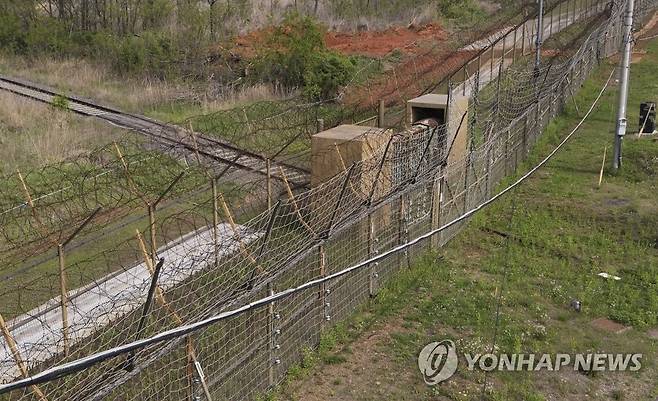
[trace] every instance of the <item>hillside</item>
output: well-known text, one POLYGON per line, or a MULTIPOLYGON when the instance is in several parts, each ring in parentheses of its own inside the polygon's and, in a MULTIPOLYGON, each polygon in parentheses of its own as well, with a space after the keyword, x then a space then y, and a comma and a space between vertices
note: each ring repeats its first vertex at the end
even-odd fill
MULTIPOLYGON (((657 316, 658 254, 658 202, 654 194, 658 185, 658 141, 652 136, 638 137, 637 111, 641 101, 655 100, 658 87, 654 81, 658 63, 658 40, 638 42, 636 62, 632 65, 629 109, 632 116, 625 144, 624 166, 619 174, 612 174, 610 144, 613 136, 618 87, 611 86, 578 133, 554 159, 527 182, 475 218, 443 251, 431 254, 390 283, 381 294, 353 318, 325 335, 319 353, 308 352, 303 362, 292 370, 293 378, 266 398, 272 400, 366 400, 389 399, 412 400, 654 400, 658 395, 658 320, 657 316), (559 372, 491 372, 484 392, 485 372, 467 370, 463 358, 454 377, 436 386, 426 386, 418 369, 418 353, 427 343, 451 338, 460 352, 493 353, 643 353, 642 368, 639 372, 581 372, 565 369, 559 372), (598 187, 599 171, 607 147, 603 183, 598 187), (581 301, 582 312, 575 312, 571 301, 581 301), (598 276, 601 272, 622 278, 618 281, 598 276)), ((518 172, 522 174, 546 156, 578 122, 605 82, 618 59, 603 64, 568 105, 564 115, 554 121, 518 172)), ((642 37, 652 37, 658 30, 642 31, 642 37)))

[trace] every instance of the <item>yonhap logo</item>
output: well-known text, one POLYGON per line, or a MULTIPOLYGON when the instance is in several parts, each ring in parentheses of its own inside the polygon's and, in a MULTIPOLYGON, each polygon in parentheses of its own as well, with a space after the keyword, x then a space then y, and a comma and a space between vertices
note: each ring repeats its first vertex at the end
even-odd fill
POLYGON ((418 365, 426 384, 431 385, 435 385, 444 381, 453 376, 457 369, 458 363, 458 358, 454 342, 450 340, 446 340, 439 342, 433 342, 424 347, 420 353, 418 359, 418 365))
MULTIPOLYGON (((466 369, 470 371, 478 370, 486 372, 497 371, 557 371, 569 369, 584 372, 599 371, 603 372, 628 371, 634 372, 641 369, 643 354, 613 354, 603 353, 569 354, 564 353, 550 354, 525 354, 521 353, 503 354, 473 354, 465 353, 466 369)), ((452 377, 456 372, 459 361, 457 350, 454 342, 450 340, 445 340, 438 342, 432 342, 423 348, 418 357, 418 365, 426 385, 436 385, 452 377)))

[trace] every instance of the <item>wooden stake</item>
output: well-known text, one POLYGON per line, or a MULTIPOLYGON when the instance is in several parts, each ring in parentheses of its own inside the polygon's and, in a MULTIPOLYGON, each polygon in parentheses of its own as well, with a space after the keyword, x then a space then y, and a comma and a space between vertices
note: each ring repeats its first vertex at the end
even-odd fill
POLYGON ((314 230, 306 223, 301 214, 300 210, 292 192, 291 188, 288 181, 284 171, 282 167, 280 167, 280 174, 286 188, 287 193, 288 197, 292 204, 299 221, 304 227, 314 238, 317 236, 314 230))
POLYGON ((195 154, 197 161, 198 164, 201 165, 201 161, 199 152, 198 143, 197 141, 195 132, 193 130, 192 123, 190 120, 189 124, 189 128, 190 134, 192 138, 195 154))
MULTIPOLYGON (((180 316, 166 299, 162 290, 159 285, 156 285, 156 291, 155 295, 157 300, 160 304, 167 312, 171 316, 173 321, 179 326, 183 324, 183 320, 180 316)), ((187 372, 190 383, 193 381, 194 367, 197 362, 197 360, 191 336, 187 336, 186 347, 188 358, 187 372)), ((152 277, 155 273, 155 267, 154 262, 150 257, 140 231, 136 229, 136 236, 147 268, 152 277)))
POLYGON ((128 182, 130 191, 139 197, 144 203, 148 204, 148 201, 144 197, 139 191, 136 184, 133 180, 131 175, 129 171, 128 165, 124 158, 124 157, 117 143, 113 142, 117 155, 123 166, 126 178, 128 182))
MULTIPOLYGON (((342 168, 344 172, 347 172, 346 164, 345 163, 337 143, 334 143, 334 146, 338 155, 341 165, 342 168)), ((371 144, 370 143, 366 137, 365 140, 366 145, 370 148, 371 153, 375 154, 371 144)), ((354 187, 352 182, 349 183, 350 187, 350 188, 354 195, 359 196, 354 188, 354 187)))
POLYGON ((266 186, 267 184, 267 202, 268 210, 270 210, 272 206, 272 196, 271 175, 271 162, 269 158, 267 160, 266 158, 267 179, 266 186))
POLYGON ((238 231, 237 226, 230 211, 226 202, 222 194, 218 193, 218 199, 219 199, 224 213, 239 243, 239 247, 241 252, 251 263, 256 265, 259 273, 263 273, 263 269, 258 265, 256 260, 248 251, 238 231))
POLYGON ((157 258, 157 251, 156 234, 155 225, 156 227, 155 218, 155 208, 149 203, 147 203, 147 207, 149 220, 149 228, 151 247, 151 256, 154 265, 157 258))
POLYGON ((605 162, 606 160, 607 146, 605 146, 604 149, 603 159, 599 177, 598 186, 599 188, 602 184, 602 181, 604 172, 605 162))
MULTIPOLYGON (((11 334, 1 314, 0 315, 0 330, 2 333, 18 368, 19 368, 21 375, 24 379, 28 377, 28 370, 26 365, 21 356, 16 343, 11 334)), ((43 401, 47 401, 45 394, 35 385, 28 386, 36 397, 43 401)))
POLYGON ((30 193, 23 176, 22 176, 21 172, 17 168, 17 173, 23 189, 26 202, 29 206, 31 210, 33 216, 37 223, 39 228, 43 230, 43 225, 37 213, 30 193))
POLYGON ((25 197, 28 204, 33 210, 34 208, 34 204, 30 193, 28 189, 25 181, 20 171, 17 168, 17 172, 18 176, 23 188, 25 197))
MULTIPOLYGON (((159 285, 156 287, 156 291, 155 296, 158 301, 172 317, 175 322, 179 325, 184 324, 181 318, 166 300, 162 291, 159 285)), ((152 276, 155 272, 155 265, 148 252, 142 236, 139 230, 136 228, 136 237, 138 241, 146 266, 152 276)))
POLYGON ((58 244, 58 250, 57 248, 59 265, 60 283, 60 302, 62 317, 62 331, 64 346, 64 352, 67 357, 69 353, 69 331, 68 308, 68 301, 66 285, 65 265, 64 252, 64 248, 62 244, 58 244))
POLYGON ((385 118, 385 104, 384 99, 380 99, 379 103, 378 112, 378 127, 380 128, 384 128, 385 118))

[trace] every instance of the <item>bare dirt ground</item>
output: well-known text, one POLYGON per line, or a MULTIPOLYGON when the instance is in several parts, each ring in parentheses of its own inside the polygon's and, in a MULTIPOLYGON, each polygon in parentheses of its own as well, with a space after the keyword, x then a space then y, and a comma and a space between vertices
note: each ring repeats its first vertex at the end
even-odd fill
POLYGON ((419 27, 396 27, 383 31, 373 31, 353 33, 353 34, 337 32, 328 32, 325 37, 328 48, 347 54, 355 54, 373 57, 382 57, 387 55, 396 50, 406 54, 418 54, 425 45, 447 40, 449 36, 448 32, 438 24, 433 23, 419 27))

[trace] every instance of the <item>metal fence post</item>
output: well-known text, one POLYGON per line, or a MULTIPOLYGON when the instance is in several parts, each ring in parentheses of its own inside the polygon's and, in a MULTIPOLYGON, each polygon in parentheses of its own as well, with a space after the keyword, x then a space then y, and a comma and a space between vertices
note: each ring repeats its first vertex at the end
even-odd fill
MULTIPOLYGON (((439 228, 441 223, 441 217, 443 198, 443 181, 444 179, 442 170, 439 173, 440 177, 433 179, 431 203, 431 229, 434 230, 439 228)), ((440 232, 430 238, 430 247, 433 249, 439 248, 441 245, 442 233, 440 232)))
MULTIPOLYGON (((268 304, 267 327, 268 343, 268 384, 270 387, 275 384, 276 366, 280 361, 277 357, 275 352, 279 346, 276 338, 277 334, 275 326, 275 305, 273 301, 268 304)), ((267 285, 267 290, 268 296, 274 295, 274 287, 271 281, 267 285)))
MULTIPOLYGON (((320 332, 322 333, 324 329, 326 322, 328 322, 330 318, 328 311, 328 306, 326 301, 326 297, 330 291, 326 287, 326 283, 322 282, 319 287, 319 296, 321 317, 320 326, 320 332)), ((319 274, 320 278, 326 277, 326 257, 324 245, 320 244, 318 247, 318 252, 319 274)))
MULTIPOLYGON (((375 233, 375 229, 374 222, 372 217, 372 213, 369 213, 367 217, 367 226, 368 258, 372 258, 377 252, 375 248, 375 244, 377 240, 375 233)), ((377 280, 379 275, 376 268, 377 268, 380 262, 375 262, 369 264, 369 294, 372 298, 376 295, 377 289, 377 280)))
MULTIPOLYGON (((404 237, 406 225, 406 199, 404 194, 401 194, 399 198, 399 206, 398 211, 399 215, 398 222, 398 233, 397 244, 402 245, 405 241, 404 237)), ((405 249, 402 253, 398 253, 398 269, 401 269, 403 264, 403 258, 408 256, 408 249, 405 249)))
POLYGON ((486 150, 486 167, 485 173, 486 177, 485 182, 485 191, 487 198, 491 197, 492 187, 492 173, 491 169, 492 165, 492 143, 489 141, 485 142, 486 150))
POLYGON ((469 196, 468 198, 469 186, 469 174, 471 163, 472 153, 469 145, 469 150, 465 160, 464 171, 464 181, 463 202, 463 206, 464 214, 468 209, 468 202, 469 196))
POLYGON ((69 352, 69 338, 68 300, 67 293, 64 254, 64 247, 62 244, 58 244, 57 250, 59 266, 60 282, 60 303, 62 315, 62 332, 65 356, 68 356, 69 352))
POLYGON ((524 119, 523 132, 522 143, 524 154, 524 159, 527 155, 528 151, 527 141, 528 131, 528 118, 529 120, 528 112, 526 112, 525 115, 524 119))

